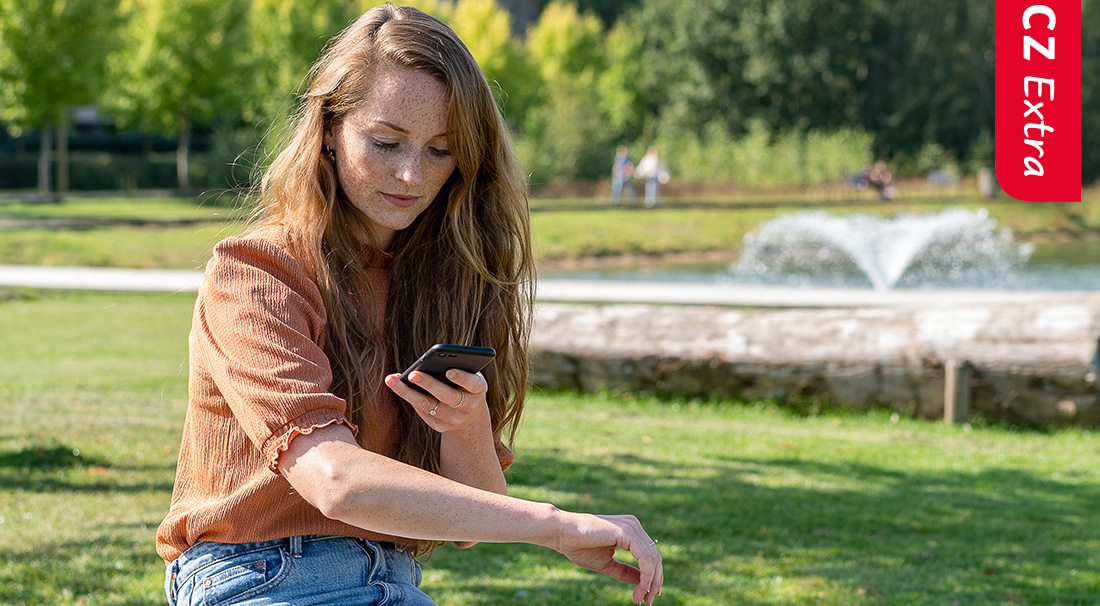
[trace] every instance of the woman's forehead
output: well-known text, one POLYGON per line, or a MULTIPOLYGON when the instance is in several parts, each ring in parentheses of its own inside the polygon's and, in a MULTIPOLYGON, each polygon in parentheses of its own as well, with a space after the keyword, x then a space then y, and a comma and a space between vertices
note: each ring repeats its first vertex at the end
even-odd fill
POLYGON ((377 67, 360 102, 346 118, 350 120, 379 122, 403 132, 429 138, 446 133, 450 93, 446 85, 428 73, 388 63, 377 67))

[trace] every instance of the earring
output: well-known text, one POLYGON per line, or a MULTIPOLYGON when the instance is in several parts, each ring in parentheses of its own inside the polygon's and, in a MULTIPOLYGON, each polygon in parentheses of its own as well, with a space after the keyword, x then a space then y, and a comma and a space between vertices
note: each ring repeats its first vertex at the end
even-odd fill
POLYGON ((321 150, 321 154, 328 162, 333 163, 335 162, 335 153, 333 149, 329 146, 327 144, 323 144, 321 150))

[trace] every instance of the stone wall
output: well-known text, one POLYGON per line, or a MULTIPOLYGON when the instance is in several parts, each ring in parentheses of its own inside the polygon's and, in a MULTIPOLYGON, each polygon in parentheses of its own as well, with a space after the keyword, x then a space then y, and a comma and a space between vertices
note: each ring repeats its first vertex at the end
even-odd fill
POLYGON ((886 406, 903 413, 935 419, 945 416, 945 362, 952 361, 968 372, 961 374, 964 415, 1030 423, 1100 425, 1100 389, 1096 383, 1100 365, 1100 295, 1077 294, 1027 301, 930 304, 879 307, 750 309, 699 305, 594 304, 543 303, 538 306, 532 345, 532 381, 537 385, 586 391, 605 389, 696 397, 773 398, 784 402, 800 398, 825 400, 835 405, 857 408, 886 406))

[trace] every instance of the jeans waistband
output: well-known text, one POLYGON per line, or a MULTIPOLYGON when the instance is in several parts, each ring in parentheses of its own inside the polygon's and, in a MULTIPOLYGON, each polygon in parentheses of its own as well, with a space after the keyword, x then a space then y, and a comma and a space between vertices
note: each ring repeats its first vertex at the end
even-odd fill
POLYGON ((227 543, 201 542, 191 547, 167 566, 165 588, 169 606, 176 606, 178 588, 191 577, 202 572, 204 568, 222 559, 252 552, 275 548, 282 549, 293 558, 301 558, 308 544, 324 541, 350 541, 358 543, 376 560, 374 568, 381 566, 389 568, 404 580, 418 586, 420 582, 420 569, 414 558, 392 542, 380 542, 349 537, 322 535, 303 535, 258 542, 233 544, 227 543))

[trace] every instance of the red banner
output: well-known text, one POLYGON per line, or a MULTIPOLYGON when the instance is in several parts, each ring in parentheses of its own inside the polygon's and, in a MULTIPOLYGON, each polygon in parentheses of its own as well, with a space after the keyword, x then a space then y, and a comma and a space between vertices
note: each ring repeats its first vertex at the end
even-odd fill
POLYGON ((1081 201, 1081 37, 1081 0, 996 0, 995 9, 995 164, 998 181, 1005 192, 1018 199, 1030 201, 1081 201))

